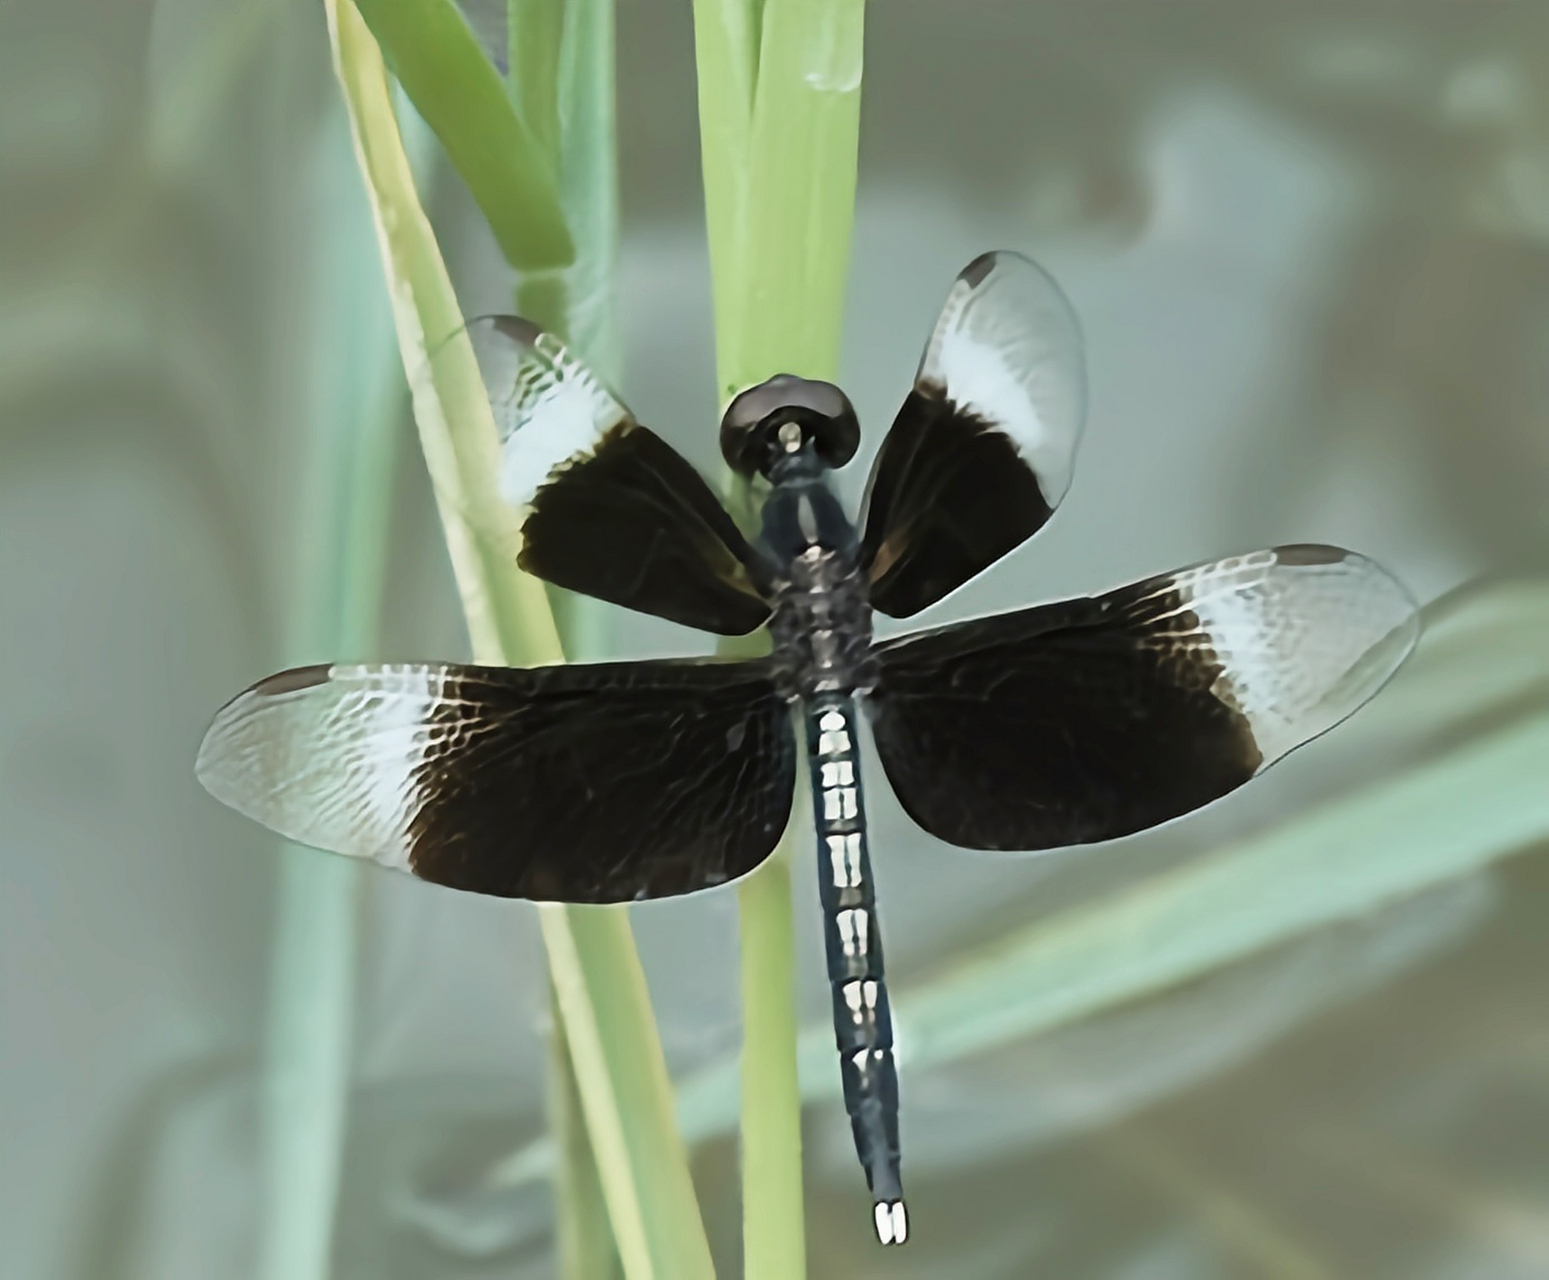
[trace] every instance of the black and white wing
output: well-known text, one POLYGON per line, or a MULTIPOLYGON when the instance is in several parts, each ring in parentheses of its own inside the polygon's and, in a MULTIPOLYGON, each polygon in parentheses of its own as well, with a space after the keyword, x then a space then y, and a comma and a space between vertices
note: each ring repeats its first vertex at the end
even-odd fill
POLYGON ((501 436, 500 492, 522 516, 521 568, 556 585, 716 634, 743 635, 765 622, 770 610, 754 584, 752 552, 733 520, 695 469, 652 431, 640 425, 626 407, 552 335, 519 318, 506 316, 469 323, 501 436))
POLYGON ((914 386, 879 451, 869 482, 861 550, 873 606, 892 617, 910 617, 962 585, 1043 527, 1066 491, 1085 414, 1085 372, 1082 335, 1073 310, 1055 282, 1037 265, 1016 253, 1002 251, 983 254, 958 275, 922 357, 914 386))
POLYGON ((452 888, 506 897, 585 903, 621 902, 693 892, 744 876, 770 853, 788 823, 797 755, 788 711, 763 662, 667 661, 513 669, 447 665, 317 666, 288 671, 259 682, 220 711, 202 743, 195 769, 214 797, 291 839, 331 851, 370 859, 452 888))
POLYGON ((924 830, 961 847, 1007 850, 1044 849, 1119 837, 1177 817, 1228 793, 1298 746, 1337 724, 1378 691, 1411 649, 1420 630, 1416 606, 1402 586, 1369 559, 1329 546, 1287 546, 1181 570, 1110 592, 960 624, 875 646, 879 677, 868 702, 883 767, 904 808, 924 830))

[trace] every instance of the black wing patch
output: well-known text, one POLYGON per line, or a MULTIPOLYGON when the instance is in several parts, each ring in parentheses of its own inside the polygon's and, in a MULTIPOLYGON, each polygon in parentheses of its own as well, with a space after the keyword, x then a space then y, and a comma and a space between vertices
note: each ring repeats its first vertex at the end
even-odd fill
POLYGON ((909 617, 968 581, 1043 527, 1066 490, 1085 412, 1085 376, 1082 337, 1073 311, 1054 281, 1032 262, 1014 253, 996 252, 979 257, 958 276, 924 352, 914 386, 879 451, 868 486, 862 550, 873 606, 892 617, 909 617))
POLYGON ((788 710, 762 662, 704 662, 629 663, 513 669, 447 665, 321 666, 280 673, 241 694, 219 712, 200 749, 196 773, 213 796, 294 841, 369 859, 460 890, 545 901, 607 903, 684 894, 734 880, 763 862, 783 832, 790 813, 796 754, 788 710))
POLYGON ((551 335, 516 317, 495 317, 470 324, 501 438, 501 495, 523 514, 520 567, 556 585, 713 633, 739 636, 760 627, 770 612, 753 581, 753 553, 729 514, 691 464, 647 428, 551 335))
POLYGON ((1399 584, 1370 560, 1336 548, 1298 545, 1220 561, 1134 584, 1097 598, 1073 600, 955 625, 876 646, 879 676, 868 703, 883 767, 903 807, 924 830, 961 847, 1005 850, 1044 849, 1116 838, 1182 815, 1231 791, 1289 751, 1335 725, 1375 693, 1409 652, 1419 631, 1417 607, 1399 584))

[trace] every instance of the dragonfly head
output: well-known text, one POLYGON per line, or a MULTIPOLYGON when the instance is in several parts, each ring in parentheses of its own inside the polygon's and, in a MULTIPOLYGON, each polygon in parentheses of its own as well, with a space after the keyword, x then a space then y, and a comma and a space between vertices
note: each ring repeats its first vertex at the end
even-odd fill
POLYGON ((859 425, 853 406, 842 390, 830 383, 782 373, 740 393, 727 408, 722 420, 720 436, 723 456, 734 471, 746 476, 759 474, 771 480, 798 458, 809 459, 821 469, 841 467, 853 457, 859 444, 859 425))

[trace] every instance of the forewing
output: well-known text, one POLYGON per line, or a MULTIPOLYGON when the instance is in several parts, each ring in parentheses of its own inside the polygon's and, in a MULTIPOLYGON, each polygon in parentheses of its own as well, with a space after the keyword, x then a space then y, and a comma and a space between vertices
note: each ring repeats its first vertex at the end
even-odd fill
POLYGON ((721 884, 754 869, 772 850, 789 818, 796 752, 786 707, 762 662, 631 663, 515 669, 444 665, 318 666, 282 673, 258 683, 222 709, 203 741, 196 766, 201 783, 217 798, 292 840, 340 853, 365 857, 453 888, 506 897, 592 903, 672 896, 721 884))
POLYGON ((1082 336, 1073 310, 1056 283, 1031 260, 1002 250, 976 258, 956 279, 922 358, 915 383, 878 453, 868 488, 862 548, 874 607, 894 617, 909 617, 963 584, 1043 527, 1066 491, 1085 414, 1085 373, 1082 336))
POLYGON ((744 634, 763 624, 769 613, 750 572, 752 553, 737 527, 695 468, 630 413, 555 337, 520 318, 493 317, 470 324, 501 438, 500 490, 504 499, 522 514, 521 568, 557 585, 717 634, 744 634))
POLYGON ((1224 795, 1290 751, 1344 719, 1381 687, 1413 646, 1419 628, 1417 608, 1403 588, 1371 560, 1330 546, 1289 546, 1185 569, 1107 593, 969 622, 876 646, 878 678, 868 703, 884 768, 905 810, 928 832, 959 846, 988 849, 1041 849, 1110 839, 1177 817, 1224 795))

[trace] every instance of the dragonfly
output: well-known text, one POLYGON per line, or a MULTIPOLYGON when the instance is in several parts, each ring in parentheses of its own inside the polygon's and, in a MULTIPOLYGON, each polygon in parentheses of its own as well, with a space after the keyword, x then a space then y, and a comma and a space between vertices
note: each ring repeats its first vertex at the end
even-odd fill
POLYGON ((549 583, 723 637, 769 629, 767 655, 505 668, 443 663, 307 665, 262 679, 221 708, 200 747, 196 775, 216 798, 293 841, 374 861, 456 890, 543 902, 625 904, 713 889, 754 873, 786 832, 805 755, 842 1092, 882 1244, 902 1244, 910 1235, 901 1175, 898 1075, 862 783, 863 725, 901 808, 929 835, 970 850, 1037 851, 1113 840, 1179 817, 1224 796, 1353 712, 1387 681, 1417 640, 1419 611, 1403 586, 1369 558, 1329 545, 1286 545, 1176 570, 1107 591, 877 640, 872 616, 910 619, 967 583, 1046 526, 1068 488, 1087 403, 1083 337, 1072 305, 1045 270, 1013 251, 980 255, 953 281, 906 398, 875 456, 859 520, 851 521, 830 482, 860 447, 858 415, 836 384, 782 373, 733 397, 719 426, 723 458, 762 500, 748 537, 695 468, 645 425, 551 334, 516 316, 486 320, 488 382, 500 438, 498 490, 520 524, 519 567, 549 583))

